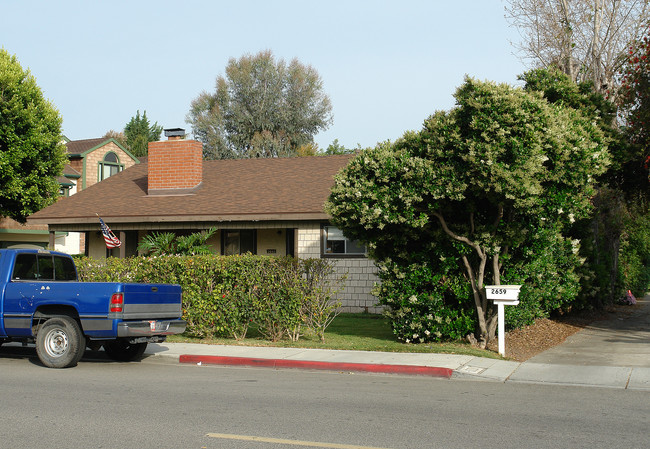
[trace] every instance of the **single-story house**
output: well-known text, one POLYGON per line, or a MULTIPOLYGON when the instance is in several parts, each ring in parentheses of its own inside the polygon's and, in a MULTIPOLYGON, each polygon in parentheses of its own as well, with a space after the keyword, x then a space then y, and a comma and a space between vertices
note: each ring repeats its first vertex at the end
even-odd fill
POLYGON ((346 311, 377 311, 376 300, 369 292, 377 279, 375 265, 365 256, 365 248, 345 238, 341 232, 331 225, 323 207, 332 186, 334 175, 349 162, 350 155, 282 158, 203 161, 201 142, 172 137, 168 141, 150 142, 148 160, 120 172, 30 216, 28 222, 34 225, 47 225, 53 243, 55 233, 78 232, 85 234, 84 254, 97 258, 110 256, 125 257, 136 255, 138 242, 148 233, 172 231, 180 235, 216 227, 218 231, 208 243, 214 248, 215 253, 227 255, 248 253, 280 256, 291 255, 301 258, 328 258, 335 262, 338 272, 348 274, 345 288, 339 295, 346 311), (120 248, 107 249, 100 229, 98 215, 123 242, 120 248))
MULTIPOLYGON (((71 141, 64 137, 69 162, 64 168, 62 175, 57 178, 60 186, 60 197, 68 197, 102 180, 140 162, 134 156, 114 139, 110 138, 97 138, 71 141)), ((36 224, 32 223, 22 224, 6 217, 0 217, 0 248, 21 247, 46 248, 50 242, 51 235, 46 224, 36 224)), ((72 254, 77 254, 84 251, 84 235, 78 233, 58 232, 55 236, 54 248, 72 254)))

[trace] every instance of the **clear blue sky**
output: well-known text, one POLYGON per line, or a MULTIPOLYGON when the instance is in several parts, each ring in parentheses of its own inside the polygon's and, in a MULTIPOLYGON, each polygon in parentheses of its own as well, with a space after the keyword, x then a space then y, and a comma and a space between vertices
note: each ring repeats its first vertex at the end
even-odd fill
POLYGON ((377 1, 333 0, 319 1, 297 0, 201 0, 170 1, 164 0, 58 1, 0 0, 0 44, 35 76, 45 95, 61 112, 64 134, 72 140, 100 137, 110 129, 121 131, 137 110, 146 111, 149 119, 167 128, 182 127, 191 130, 185 119, 191 101, 203 90, 213 91, 217 75, 223 74, 229 58, 266 49, 288 61, 295 57, 318 70, 333 105, 334 125, 314 138, 323 150, 336 138, 345 147, 374 146, 377 142, 399 138, 406 130, 420 129, 423 120, 437 110, 452 108, 454 101, 452 96, 466 74, 479 79, 517 84, 517 75, 526 70, 509 41, 518 39, 517 31, 506 23, 502 0, 415 0, 377 1))

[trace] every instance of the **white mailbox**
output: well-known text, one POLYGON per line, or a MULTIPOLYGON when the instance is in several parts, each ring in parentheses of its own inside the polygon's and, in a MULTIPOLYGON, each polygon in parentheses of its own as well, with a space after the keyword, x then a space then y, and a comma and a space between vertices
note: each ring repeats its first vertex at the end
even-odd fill
POLYGON ((505 320, 504 305, 519 305, 519 293, 522 285, 489 285, 484 288, 486 288, 486 295, 487 299, 491 300, 498 306, 498 348, 501 355, 505 356, 505 320))
POLYGON ((519 305, 519 293, 522 285, 489 285, 485 287, 487 299, 493 300, 494 304, 515 305, 519 305))

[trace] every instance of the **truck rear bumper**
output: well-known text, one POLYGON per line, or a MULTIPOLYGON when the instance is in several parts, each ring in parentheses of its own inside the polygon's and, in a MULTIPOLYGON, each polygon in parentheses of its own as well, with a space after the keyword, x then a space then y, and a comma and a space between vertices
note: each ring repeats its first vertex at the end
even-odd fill
POLYGON ((156 320, 154 321, 123 321, 118 323, 117 334, 118 337, 134 337, 163 336, 183 333, 186 328, 186 322, 182 320, 156 320))

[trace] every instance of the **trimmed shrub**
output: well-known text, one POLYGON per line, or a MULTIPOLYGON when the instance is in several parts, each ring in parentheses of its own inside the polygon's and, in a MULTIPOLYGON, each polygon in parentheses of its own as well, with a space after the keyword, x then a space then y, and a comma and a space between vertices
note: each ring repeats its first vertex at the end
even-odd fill
POLYGON ((124 259, 112 258, 99 260, 83 257, 77 258, 77 267, 81 281, 168 283, 181 285, 183 292, 183 316, 188 322, 187 333, 199 337, 230 337, 242 340, 246 335, 250 325, 254 323, 265 338, 275 341, 285 337, 295 340, 308 331, 324 339, 324 331, 340 308, 340 303, 332 298, 344 279, 335 276, 331 262, 319 259, 308 260, 247 255, 241 256, 207 256, 167 256, 137 257, 124 259))

